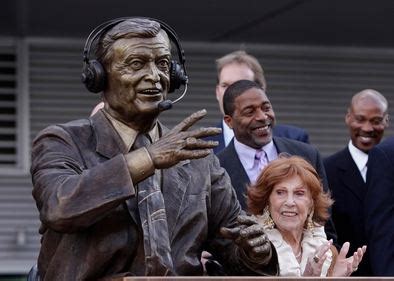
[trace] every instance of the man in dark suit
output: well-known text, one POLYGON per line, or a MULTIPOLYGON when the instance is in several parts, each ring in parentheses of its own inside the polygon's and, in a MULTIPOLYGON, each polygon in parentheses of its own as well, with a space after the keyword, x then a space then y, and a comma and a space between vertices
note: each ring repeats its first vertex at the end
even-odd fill
MULTIPOLYGON (((366 186, 365 181, 368 161, 368 169, 371 167, 368 159, 370 150, 381 141, 385 129, 388 125, 388 107, 387 100, 381 94, 374 90, 367 89, 358 93, 353 96, 345 118, 345 122, 349 130, 351 140, 345 148, 325 159, 324 162, 328 181, 334 201, 332 209, 332 218, 336 227, 338 238, 338 243, 342 244, 347 241, 350 242, 350 253, 354 252, 358 247, 367 244, 367 242, 364 232, 365 223, 363 213, 364 204, 366 193, 366 186)), ((369 244, 367 251, 357 271, 352 274, 356 276, 372 276, 369 260, 369 254, 371 247, 369 244)))
POLYGON ((97 45, 88 40, 86 46, 95 46, 98 60, 89 60, 89 50, 84 63, 85 84, 91 92, 103 91, 104 107, 90 118, 78 120, 63 124, 50 126, 39 133, 33 142, 31 170, 34 196, 40 215, 41 248, 38 259, 38 269, 41 280, 67 281, 72 280, 109 280, 121 276, 203 275, 203 267, 200 261, 202 249, 208 249, 222 265, 225 273, 231 275, 247 275, 278 274, 276 254, 262 228, 253 218, 243 215, 227 174, 211 151, 215 143, 199 139, 220 132, 215 128, 205 128, 187 131, 191 126, 206 115, 206 110, 198 111, 170 130, 163 126, 158 120, 162 103, 176 80, 183 73, 174 74, 171 68, 175 66, 171 58, 171 41, 178 40, 169 27, 152 19, 142 18, 122 18, 110 21, 95 29, 89 38, 98 39, 97 45))
MULTIPOLYGON (((324 189, 327 193, 328 186, 322 160, 319 153, 315 148, 308 144, 285 138, 272 136, 272 130, 275 125, 275 115, 271 104, 263 89, 255 82, 248 80, 241 80, 234 83, 228 87, 224 96, 223 101, 225 115, 224 119, 229 126, 234 132, 234 138, 226 148, 218 154, 221 166, 224 167, 230 176, 232 184, 236 192, 242 208, 247 209, 245 197, 247 184, 255 182, 256 177, 261 171, 261 167, 255 167, 256 155, 256 151, 262 151, 265 158, 264 162, 267 163, 277 158, 281 153, 285 154, 296 155, 303 157, 311 163, 318 173, 322 181, 324 189)), ((333 238, 336 243, 335 228, 330 220, 326 226, 326 230, 328 238, 333 238)), ((261 159, 259 155, 258 162, 261 159)))
MULTIPOLYGON (((239 80, 249 80, 254 81, 260 85, 263 89, 267 90, 267 85, 262 67, 259 63, 257 59, 244 51, 235 51, 224 56, 216 60, 217 74, 216 96, 221 113, 224 115, 223 106, 223 95, 228 86, 239 80)), ((309 137, 306 131, 301 128, 289 125, 276 125, 273 129, 274 136, 286 137, 308 143, 309 141, 309 137)), ((222 119, 220 123, 216 125, 218 127, 222 129, 222 133, 209 138, 211 140, 218 141, 219 145, 213 149, 215 154, 216 154, 225 148, 230 142, 234 135, 233 131, 222 119)))
POLYGON ((370 150, 368 162, 367 183, 367 189, 366 198, 369 199, 364 201, 365 217, 365 227, 369 253, 371 267, 373 275, 378 276, 394 276, 394 137, 390 137, 370 150))

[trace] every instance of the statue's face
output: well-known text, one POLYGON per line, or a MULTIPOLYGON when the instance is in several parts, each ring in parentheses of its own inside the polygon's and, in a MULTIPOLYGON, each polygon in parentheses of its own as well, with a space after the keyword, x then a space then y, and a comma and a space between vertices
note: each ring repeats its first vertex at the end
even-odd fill
POLYGON ((136 38, 120 39, 115 42, 112 47, 113 54, 112 59, 107 70, 108 82, 108 86, 104 94, 107 105, 106 106, 107 111, 115 118, 137 129, 141 126, 141 120, 149 121, 157 117, 159 113, 158 108, 158 104, 165 99, 169 88, 170 66, 170 61, 171 57, 169 40, 165 32, 161 31, 157 36, 150 38, 136 38))

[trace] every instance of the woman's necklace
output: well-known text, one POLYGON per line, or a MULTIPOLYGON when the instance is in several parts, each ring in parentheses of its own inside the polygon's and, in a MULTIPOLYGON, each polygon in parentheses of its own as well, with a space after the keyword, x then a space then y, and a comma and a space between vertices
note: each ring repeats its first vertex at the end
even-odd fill
POLYGON ((301 247, 298 253, 299 254, 294 254, 297 261, 300 262, 302 254, 302 249, 301 247))

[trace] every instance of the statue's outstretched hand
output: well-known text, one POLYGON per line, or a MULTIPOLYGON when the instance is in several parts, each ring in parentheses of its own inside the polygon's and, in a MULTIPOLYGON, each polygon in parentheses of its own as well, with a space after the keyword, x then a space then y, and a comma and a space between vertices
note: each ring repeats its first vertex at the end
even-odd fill
POLYGON ((239 225, 234 228, 228 228, 222 227, 220 231, 221 235, 225 238, 234 240, 234 242, 238 245, 240 250, 240 254, 244 256, 248 261, 254 264, 267 264, 270 260, 272 256, 272 251, 271 244, 264 230, 263 226, 259 224, 255 216, 240 215, 237 219, 239 225))
POLYGON ((183 160, 201 158, 206 156, 210 153, 210 149, 216 147, 219 143, 216 141, 207 141, 200 139, 202 138, 219 134, 222 129, 213 127, 194 129, 196 130, 186 131, 192 126, 206 115, 207 111, 203 109, 192 114, 177 125, 157 141, 148 146, 147 149, 150 155, 156 169, 168 168, 183 160))

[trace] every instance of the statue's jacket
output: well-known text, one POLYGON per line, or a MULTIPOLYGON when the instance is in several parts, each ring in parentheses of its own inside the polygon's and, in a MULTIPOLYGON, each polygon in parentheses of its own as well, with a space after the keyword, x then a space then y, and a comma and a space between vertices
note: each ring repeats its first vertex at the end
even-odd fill
MULTIPOLYGON (((102 111, 100 111, 91 117, 63 124, 50 126, 40 132, 33 142, 31 171, 33 184, 33 196, 36 201, 40 216, 41 247, 38 260, 38 269, 42 280, 94 280, 116 276, 136 275, 140 276, 145 274, 142 232, 139 219, 135 186, 131 178, 124 156, 127 152, 122 140, 102 111)), ((183 161, 168 169, 162 170, 162 191, 165 203, 174 274, 179 275, 203 275, 200 257, 202 250, 208 250, 223 265, 228 275, 277 274, 276 257, 273 263, 262 268, 253 268, 245 263, 239 256, 237 246, 230 240, 223 239, 219 233, 220 226, 235 227, 238 214, 242 213, 228 175, 220 165, 218 160, 212 153, 203 159, 183 161)), ((161 130, 168 130, 160 124, 161 130)))

